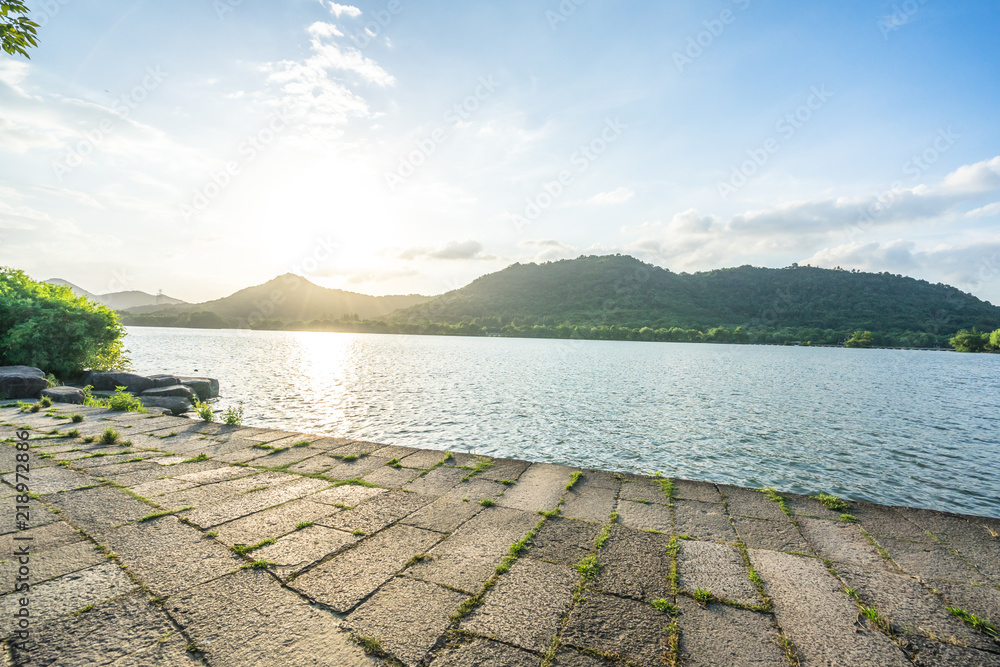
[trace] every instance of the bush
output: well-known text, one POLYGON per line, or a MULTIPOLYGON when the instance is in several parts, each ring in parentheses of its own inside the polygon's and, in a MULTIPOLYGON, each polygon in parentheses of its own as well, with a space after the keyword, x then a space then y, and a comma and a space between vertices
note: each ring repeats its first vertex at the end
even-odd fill
POLYGON ((119 437, 119 433, 113 429, 113 427, 109 426, 101 433, 99 443, 108 445, 113 444, 117 441, 119 437))
POLYGON ((231 406, 226 409, 223 416, 223 421, 228 425, 241 425, 244 417, 244 410, 242 401, 240 401, 238 406, 231 406))
POLYGON ((69 287, 53 285, 32 280, 21 271, 0 266, 0 365, 24 365, 36 367, 63 377, 78 373, 87 367, 103 370, 129 367, 129 360, 121 339, 126 333, 115 313, 105 306, 74 295, 69 287))
POLYGON ((107 407, 112 410, 119 411, 138 412, 143 413, 147 412, 138 398, 126 391, 124 386, 116 387, 116 393, 107 400, 107 407))
POLYGON ((194 408, 201 419, 206 422, 210 422, 214 421, 214 414, 211 405, 206 402, 200 402, 196 399, 194 403, 194 408))
POLYGON ((960 352, 983 352, 989 350, 991 334, 980 332, 974 327, 971 331, 963 329, 950 339, 950 343, 954 349, 960 352))

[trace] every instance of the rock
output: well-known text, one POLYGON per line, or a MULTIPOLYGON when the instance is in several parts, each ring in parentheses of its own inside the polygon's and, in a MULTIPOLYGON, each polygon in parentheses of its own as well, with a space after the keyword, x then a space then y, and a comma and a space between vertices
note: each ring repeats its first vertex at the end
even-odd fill
POLYGON ((6 366, 0 368, 0 398, 4 399, 19 398, 38 398, 42 390, 48 387, 48 382, 45 378, 44 372, 36 368, 24 366, 6 366))
POLYGON ((81 389, 74 387, 64 386, 43 389, 40 396, 49 398, 54 402, 76 404, 84 404, 84 395, 81 389))
POLYGON ((175 385, 158 388, 149 389, 141 393, 142 397, 183 397, 192 402, 196 399, 196 393, 192 388, 183 385, 175 384, 175 385))
POLYGON ((143 406, 149 408, 164 408, 170 411, 171 414, 178 416, 191 409, 191 402, 186 398, 177 396, 155 397, 142 395, 139 399, 143 406))
POLYGON ((206 401, 211 398, 217 398, 219 395, 219 384, 218 380, 213 378, 193 377, 178 377, 181 384, 189 387, 196 392, 200 401, 206 401))
POLYGON ((161 374, 147 376, 149 379, 153 381, 153 387, 156 388, 171 387, 180 384, 180 380, 177 376, 161 374))
POLYGON ((152 380, 144 376, 132 373, 117 371, 106 372, 88 371, 79 381, 84 385, 90 385, 97 390, 114 390, 119 386, 125 386, 127 391, 137 395, 148 389, 153 388, 154 384, 152 380))

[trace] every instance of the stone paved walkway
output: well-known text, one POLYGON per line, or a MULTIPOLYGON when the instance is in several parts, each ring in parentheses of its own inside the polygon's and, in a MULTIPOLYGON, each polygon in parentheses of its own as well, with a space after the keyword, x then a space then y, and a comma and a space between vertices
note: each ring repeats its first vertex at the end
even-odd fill
POLYGON ((31 429, 29 527, 18 529, 14 441, 0 445, 4 489, 0 495, 0 631, 8 664, 57 665, 428 665, 435 667, 550 665, 565 667, 692 665, 1000 665, 1000 647, 987 625, 977 629, 946 608, 1000 622, 1000 520, 858 503, 833 511, 811 498, 699 482, 671 480, 372 443, 63 405, 51 414, 0 409, 0 438, 14 437, 15 425, 31 429), (16 548, 30 543, 30 641, 17 641, 16 548), (100 444, 108 426, 119 434, 114 444, 100 444), (78 424, 61 417, 74 412, 86 416, 78 424))

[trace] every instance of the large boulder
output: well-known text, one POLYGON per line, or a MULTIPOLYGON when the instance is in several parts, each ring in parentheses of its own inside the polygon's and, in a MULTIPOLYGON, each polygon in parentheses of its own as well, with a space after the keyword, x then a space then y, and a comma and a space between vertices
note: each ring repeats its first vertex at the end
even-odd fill
POLYGON ((141 397, 182 397, 187 399, 192 402, 196 399, 196 393, 192 388, 183 385, 175 384, 176 385, 149 389, 141 393, 141 397))
POLYGON ((53 402, 75 404, 83 404, 85 399, 84 395, 81 389, 75 387, 65 386, 60 386, 41 390, 41 396, 50 398, 53 402))
POLYGON ((217 398, 219 395, 219 381, 213 378, 195 377, 179 377, 180 383, 191 388, 198 396, 199 400, 206 401, 212 398, 217 398))
POLYGON ((145 376, 127 372, 117 371, 104 372, 98 371, 87 371, 80 380, 80 385, 90 385, 96 390, 114 390, 120 386, 124 386, 128 392, 137 395, 154 387, 153 381, 145 376))
POLYGON ((147 396, 142 395, 139 399, 143 406, 149 408, 164 408, 170 411, 171 414, 178 416, 190 410, 191 408, 191 403, 187 398, 181 397, 167 396, 163 397, 147 396))
POLYGON ((38 398, 42 390, 49 387, 44 372, 36 368, 24 366, 2 366, 0 370, 0 398, 4 399, 21 398, 38 398))
POLYGON ((147 376, 153 383, 153 388, 160 388, 174 386, 180 384, 180 381, 178 377, 173 375, 158 374, 147 376))

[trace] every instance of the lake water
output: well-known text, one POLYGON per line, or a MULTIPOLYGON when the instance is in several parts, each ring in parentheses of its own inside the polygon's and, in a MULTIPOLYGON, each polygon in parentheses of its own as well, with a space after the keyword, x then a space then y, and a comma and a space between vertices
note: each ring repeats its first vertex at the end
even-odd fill
POLYGON ((143 328, 132 327, 127 340, 137 373, 203 374, 221 380, 220 408, 243 400, 246 424, 421 447, 631 472, 661 471, 664 475, 805 493, 826 492, 853 499, 1000 517, 1000 355, 967 355, 939 352, 694 344, 143 328))

